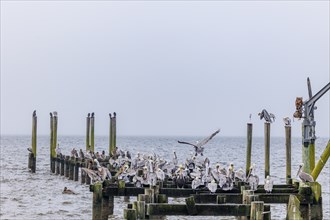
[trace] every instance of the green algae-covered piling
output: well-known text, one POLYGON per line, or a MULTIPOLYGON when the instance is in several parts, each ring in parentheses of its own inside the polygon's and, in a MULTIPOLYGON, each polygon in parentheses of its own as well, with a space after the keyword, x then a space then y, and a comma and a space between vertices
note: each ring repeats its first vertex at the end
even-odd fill
POLYGON ((86 151, 92 150, 90 148, 90 115, 88 112, 88 116, 86 118, 86 151))
POLYGON ((136 210, 134 209, 124 209, 124 219, 130 220, 134 220, 138 219, 136 217, 137 213, 136 215, 136 210))
POLYGON ((292 184, 291 171, 291 125, 286 125, 285 128, 285 137, 286 155, 286 183, 288 184, 292 184))
POLYGON ((187 210, 189 215, 196 215, 198 212, 195 204, 195 200, 193 196, 192 196, 190 197, 189 197, 185 199, 186 205, 187 210))
POLYGON ((286 219, 302 220, 302 217, 300 211, 300 202, 296 195, 290 195, 289 201, 287 209, 287 215, 286 219))
POLYGON ((264 125, 264 132, 265 140, 264 138, 265 144, 264 142, 265 146, 265 179, 269 174, 270 176, 270 124, 269 122, 265 122, 264 125))
POLYGON ((251 160, 252 144, 252 132, 253 124, 251 123, 247 123, 247 145, 246 162, 246 175, 248 175, 251 164, 251 160))
POLYGON ((320 157, 320 158, 316 166, 312 172, 311 175, 313 178, 315 182, 318 177, 321 171, 325 165, 330 155, 330 140, 329 140, 325 149, 320 157))
POLYGON ((94 183, 96 184, 92 185, 93 190, 93 202, 92 215, 92 219, 95 220, 102 220, 102 183, 94 183))
POLYGON ((146 213, 145 206, 145 201, 137 201, 136 207, 137 213, 138 220, 139 219, 145 219, 145 211, 146 213))
POLYGON ((94 113, 92 113, 90 120, 90 147, 93 152, 94 152, 94 124, 95 120, 94 113))
POLYGON ((36 172, 36 164, 37 146, 37 120, 36 111, 34 111, 32 117, 32 154, 34 154, 30 157, 31 159, 30 165, 31 167, 31 172, 34 173, 36 172))

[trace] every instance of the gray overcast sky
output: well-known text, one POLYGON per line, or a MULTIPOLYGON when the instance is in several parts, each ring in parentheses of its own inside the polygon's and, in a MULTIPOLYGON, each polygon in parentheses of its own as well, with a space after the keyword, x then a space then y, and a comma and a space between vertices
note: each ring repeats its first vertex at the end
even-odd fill
MULTIPOLYGON (((314 94, 329 82, 329 1, 233 1, 179 1, 96 1, 1 1, 1 134, 31 134, 31 113, 36 108, 38 119, 38 134, 49 134, 49 111, 59 111, 59 135, 74 134, 85 135, 85 118, 88 112, 96 112, 96 135, 108 135, 109 123, 108 113, 116 111, 118 115, 117 135, 207 135, 220 127, 222 136, 246 136, 246 123, 251 112, 255 136, 263 136, 263 123, 256 115, 264 108, 276 115, 278 119, 272 125, 271 136, 284 136, 283 117, 292 115, 295 110, 295 97, 300 96, 307 98, 306 78, 310 76, 314 94)), ((329 107, 330 91, 317 104, 318 108, 315 112, 317 124, 316 136, 329 137, 329 107)), ((301 136, 301 121, 294 120, 292 136, 301 136)))

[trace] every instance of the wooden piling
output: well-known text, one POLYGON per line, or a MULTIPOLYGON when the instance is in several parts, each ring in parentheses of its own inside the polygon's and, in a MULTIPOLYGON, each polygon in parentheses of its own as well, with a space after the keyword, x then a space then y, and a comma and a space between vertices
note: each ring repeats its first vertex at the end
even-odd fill
POLYGON ((265 179, 269 174, 270 176, 270 124, 269 122, 265 122, 264 125, 265 147, 265 179))
POLYGON ((73 157, 71 157, 69 161, 69 180, 73 180, 74 172, 75 158, 73 157))
MULTIPOLYGON (((86 180, 86 177, 87 173, 86 175, 85 170, 84 172, 82 168, 81 170, 81 184, 85 184, 86 180)), ((81 163, 81 167, 86 167, 85 164, 85 163, 83 160, 81 163)))
POLYGON ((108 196, 104 196, 103 194, 102 199, 102 209, 101 213, 102 217, 101 215, 102 220, 108 220, 110 214, 109 203, 109 198, 108 196))
POLYGON ((109 148, 110 152, 111 157, 115 151, 116 143, 116 114, 115 112, 113 117, 112 118, 110 114, 110 118, 110 150, 109 148))
POLYGON ((56 149, 55 151, 57 144, 57 132, 58 120, 57 113, 53 115, 53 142, 51 152, 51 159, 52 173, 55 173, 55 167, 56 155, 57 157, 56 153, 56 149))
POLYGON ((114 196, 110 195, 108 200, 109 202, 108 210, 109 209, 108 211, 109 215, 113 215, 114 209, 114 196))
POLYGON ((168 198, 166 194, 158 194, 157 197, 157 203, 168 203, 168 198))
POLYGON ((80 162, 77 157, 76 159, 75 157, 74 172, 74 181, 78 181, 79 176, 79 172, 80 162))
POLYGON ((53 160, 53 156, 54 156, 52 152, 54 141, 54 125, 53 127, 54 122, 52 113, 50 113, 50 171, 53 172, 54 163, 53 160))
POLYGON ((251 202, 251 206, 250 219, 255 220, 262 220, 263 218, 264 206, 264 202, 262 201, 254 201, 256 202, 251 202))
POLYGON ((154 197, 155 199, 154 193, 154 189, 151 189, 145 188, 145 192, 146 198, 148 197, 149 197, 150 201, 147 201, 148 200, 146 199, 146 203, 154 203, 154 197))
POLYGON ((286 183, 288 184, 292 184, 291 169, 291 125, 286 125, 285 128, 285 137, 286 155, 286 183))
POLYGON ((251 164, 251 160, 252 144, 252 130, 253 124, 251 123, 247 123, 247 145, 246 162, 246 176, 248 175, 250 168, 251 164))
POLYGON ((94 126, 95 118, 93 114, 92 113, 92 117, 90 119, 90 147, 93 152, 95 152, 94 149, 94 126))
POLYGON ((64 174, 64 159, 62 156, 60 159, 60 175, 63 176, 64 174))
POLYGON ((137 218, 140 219, 145 219, 145 211, 146 213, 145 206, 145 201, 137 201, 137 210, 136 208, 137 212, 137 218))
POLYGON ((32 118, 32 149, 33 157, 31 157, 32 161, 31 162, 31 172, 34 173, 36 172, 36 164, 37 148, 37 117, 34 110, 34 112, 32 118))
POLYGON ((198 213, 195 203, 194 197, 192 196, 190 197, 189 197, 185 199, 186 205, 187 210, 189 215, 196 215, 198 213))
POLYGON ((65 175, 64 176, 68 178, 69 177, 70 163, 70 157, 69 156, 65 156, 65 175))
POLYGON ((320 158, 316 166, 313 170, 311 174, 312 178, 313 176, 313 178, 315 182, 318 177, 321 171, 325 165, 330 155, 330 140, 329 140, 325 149, 320 157, 320 158))
POLYGON ((298 198, 294 195, 290 195, 289 200, 287 211, 287 214, 286 219, 302 220, 302 217, 300 211, 300 202, 298 198))
POLYGON ((136 220, 136 210, 134 209, 124 209, 124 219, 131 220, 136 220))
POLYGON ((111 143, 112 139, 112 117, 110 113, 109 115, 110 120, 109 125, 109 155, 112 156, 113 156, 114 150, 113 148, 112 150, 112 141, 111 143))
POLYGON ((60 173, 60 158, 59 157, 61 156, 57 155, 56 160, 56 174, 59 175, 60 173))
POLYGON ((93 184, 93 201, 92 218, 94 220, 103 220, 102 217, 102 183, 98 183, 100 182, 93 184))
POLYGON ((125 181, 123 180, 119 180, 118 183, 118 194, 122 196, 126 195, 125 194, 125 181))
POLYGON ((226 196, 218 195, 217 196, 217 204, 225 204, 226 202, 226 196))
POLYGON ((86 119, 86 151, 92 150, 90 148, 90 116, 88 115, 86 119))

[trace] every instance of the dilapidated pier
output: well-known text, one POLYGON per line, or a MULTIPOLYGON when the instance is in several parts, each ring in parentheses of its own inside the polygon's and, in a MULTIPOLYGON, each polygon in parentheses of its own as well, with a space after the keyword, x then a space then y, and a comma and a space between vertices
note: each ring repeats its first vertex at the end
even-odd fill
MULTIPOLYGON (((291 127, 290 122, 286 121, 285 126, 286 170, 286 184, 272 186, 271 192, 266 191, 265 185, 258 183, 256 188, 252 186, 246 181, 233 180, 232 187, 225 190, 219 187, 213 193, 205 186, 197 188, 192 187, 192 178, 186 180, 180 188, 174 178, 167 176, 163 180, 157 179, 156 183, 149 183, 138 186, 132 182, 118 178, 123 172, 123 167, 129 167, 131 162, 126 162, 120 166, 115 167, 110 163, 111 159, 116 159, 116 114, 110 115, 109 147, 108 154, 103 159, 97 158, 87 158, 83 156, 78 156, 76 152, 69 155, 64 155, 56 150, 57 144, 57 130, 58 116, 56 112, 50 114, 50 169, 51 173, 64 176, 70 180, 90 185, 90 190, 93 194, 93 219, 107 220, 114 211, 114 197, 136 197, 136 201, 127 203, 127 207, 124 211, 124 219, 161 219, 165 216, 235 216, 239 219, 271 219, 271 213, 270 208, 271 204, 287 204, 287 219, 322 219, 322 186, 316 181, 330 154, 330 139, 328 142, 319 160, 315 166, 315 134, 314 105, 317 100, 330 89, 330 82, 313 97, 308 79, 310 99, 304 102, 297 98, 295 117, 304 119, 302 128, 303 132, 302 145, 303 156, 302 161, 304 165, 301 177, 302 182, 292 179, 291 170, 291 127), (96 182, 83 168, 97 171, 99 167, 105 167, 110 170, 112 178, 107 178, 96 182), (178 204, 170 204, 168 198, 182 198, 182 202, 178 204)), ((270 164, 270 137, 271 117, 268 121, 263 114, 266 120, 264 124, 265 148, 265 179, 271 175, 270 164)), ((86 117, 86 151, 94 152, 94 129, 95 117, 93 112, 86 117)), ((32 147, 29 157, 28 167, 32 172, 36 172, 36 126, 38 120, 34 111, 32 125, 32 147)), ((253 128, 252 123, 247 123, 246 176, 251 172, 252 132, 253 128)), ((141 169, 136 169, 136 175, 140 176, 145 172, 141 169)), ((265 110, 264 114, 269 114, 265 110)))

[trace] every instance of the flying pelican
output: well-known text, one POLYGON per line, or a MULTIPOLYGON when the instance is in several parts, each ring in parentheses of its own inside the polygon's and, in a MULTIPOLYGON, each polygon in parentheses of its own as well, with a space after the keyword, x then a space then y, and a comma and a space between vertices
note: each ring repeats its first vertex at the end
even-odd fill
POLYGON ((285 126, 290 126, 291 125, 291 121, 289 117, 285 117, 284 119, 283 117, 283 120, 285 124, 285 126))
POLYGON ((204 145, 209 141, 217 134, 220 132, 220 129, 219 129, 216 131, 208 137, 200 141, 198 141, 194 144, 188 142, 178 141, 178 143, 182 144, 186 144, 194 146, 195 152, 195 156, 198 156, 196 155, 201 154, 202 157, 203 155, 204 148, 203 145, 204 145))
POLYGON ((271 122, 275 121, 275 115, 271 113, 268 113, 267 110, 263 109, 260 113, 257 114, 260 116, 260 120, 262 120, 264 118, 266 122, 273 123, 271 122))
POLYGON ((273 188, 273 180, 271 179, 269 175, 267 175, 267 176, 264 183, 264 188, 266 192, 267 193, 271 193, 273 188))
POLYGON ((299 165, 299 170, 298 168, 297 176, 299 176, 299 177, 304 183, 309 182, 314 182, 314 181, 313 177, 309 174, 302 171, 303 165, 299 165))

